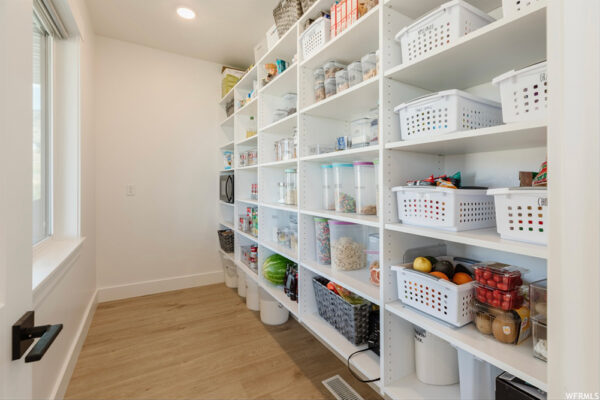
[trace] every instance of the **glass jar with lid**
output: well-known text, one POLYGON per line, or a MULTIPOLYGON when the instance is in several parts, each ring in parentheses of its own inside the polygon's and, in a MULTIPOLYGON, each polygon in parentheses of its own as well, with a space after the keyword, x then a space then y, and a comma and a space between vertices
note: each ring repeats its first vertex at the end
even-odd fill
POLYGON ((278 189, 278 203, 282 204, 286 204, 286 183, 284 182, 279 182, 277 183, 278 189))
POLYGON ((297 173, 295 168, 290 168, 284 170, 285 176, 285 194, 286 192, 285 200, 285 204, 290 205, 297 205, 297 173))

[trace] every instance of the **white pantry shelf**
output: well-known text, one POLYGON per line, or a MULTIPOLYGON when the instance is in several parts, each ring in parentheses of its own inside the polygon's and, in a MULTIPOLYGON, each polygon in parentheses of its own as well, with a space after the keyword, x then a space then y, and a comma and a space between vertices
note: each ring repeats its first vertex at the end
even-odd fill
POLYGON ((220 146, 220 149, 223 150, 233 150, 234 148, 235 143, 234 141, 230 141, 220 146))
POLYGON ((294 159, 290 160, 286 160, 270 162, 262 164, 258 164, 262 167, 270 167, 287 168, 296 167, 298 163, 298 159, 294 159))
POLYGON ((267 240, 261 240, 260 245, 268 249, 285 257, 294 263, 298 264, 298 258, 297 254, 293 254, 292 249, 282 247, 267 240))
POLYGON ((235 115, 239 115, 254 116, 257 114, 257 101, 258 97, 256 96, 255 96, 248 102, 242 107, 235 112, 235 115))
POLYGON ((264 127, 259 129, 259 133, 283 133, 290 132, 293 128, 297 126, 298 123, 297 118, 297 113, 287 116, 264 127))
POLYGON ((495 227, 491 228, 473 230, 458 232, 440 230, 429 228, 398 223, 391 223, 384 226, 388 230, 437 239, 495 250, 516 254, 544 259, 548 258, 548 250, 547 246, 532 244, 516 241, 501 239, 495 227))
POLYGON ((289 66, 286 70, 279 74, 271 81, 264 86, 259 90, 259 93, 271 96, 280 97, 287 93, 291 92, 296 93, 297 91, 297 63, 292 64, 294 65, 289 66))
POLYGON ((385 387, 385 393, 393 399, 396 400, 406 399, 417 400, 427 400, 431 399, 440 400, 455 400, 460 399, 460 384, 442 386, 425 384, 418 379, 414 373, 393 382, 385 387))
POLYGON ((256 237, 240 230, 238 229, 236 229, 236 233, 245 238, 258 244, 258 237, 256 237))
POLYGON ((273 297, 291 313, 298 318, 299 313, 298 310, 298 302, 292 300, 286 295, 282 286, 275 285, 267 281, 264 277, 259 279, 260 286, 268 293, 273 297))
POLYGON ((546 59, 546 1, 542 1, 538 5, 518 16, 505 18, 496 21, 460 38, 447 48, 442 48, 423 59, 394 67, 385 72, 386 77, 431 91, 437 91, 449 89, 463 89, 490 82, 493 78, 511 70, 523 68, 546 59))
POLYGON ((236 202, 241 203, 247 204, 254 205, 258 206, 259 204, 257 200, 247 199, 237 199, 236 202))
POLYGON ((409 307, 404 306, 399 300, 386 305, 386 310, 407 321, 422 328, 483 360, 542 389, 547 391, 546 362, 533 357, 532 342, 531 338, 518 345, 505 344, 498 341, 489 336, 481 334, 472 323, 460 328, 453 328, 409 307))
POLYGON ((223 96, 219 102, 219 104, 223 107, 225 107, 226 103, 234 98, 234 92, 233 88, 229 90, 225 96, 223 96))
POLYGON ((253 85, 253 81, 257 79, 257 69, 256 65, 255 65, 238 81, 234 88, 235 89, 239 89, 247 92, 248 91, 252 90, 253 85))
MULTIPOLYGON (((417 19, 438 7, 449 1, 447 0, 385 0, 384 5, 391 8, 408 17, 413 19, 417 19)), ((488 13, 502 6, 502 0, 465 0, 484 12, 488 13)))
POLYGON ((296 53, 297 31, 297 24, 293 25, 277 42, 256 64, 261 67, 266 63, 274 63, 277 58, 286 60, 291 62, 292 56, 296 53))
POLYGON ((237 170, 254 170, 258 168, 258 164, 256 164, 252 165, 243 167, 238 167, 237 170))
POLYGON ((278 210, 297 213, 298 211, 298 206, 296 205, 289 205, 277 203, 262 202, 259 204, 261 207, 265 207, 278 210))
POLYGON ((235 113, 232 113, 229 117, 225 118, 220 124, 221 128, 226 128, 224 127, 232 128, 234 125, 234 121, 235 113))
POLYGON ((301 156, 301 161, 321 162, 342 162, 365 161, 371 161, 379 157, 380 146, 377 145, 370 146, 345 150, 302 157, 301 156))
POLYGON ((361 215, 353 213, 347 213, 337 212, 329 210, 309 210, 301 209, 301 214, 309 215, 324 218, 332 219, 345 222, 349 222, 377 228, 380 226, 379 217, 375 215, 361 215))
POLYGON ((235 230, 235 228, 232 222, 226 221, 220 221, 219 224, 229 229, 234 230, 235 230))
POLYGON ((256 146, 258 142, 258 135, 253 135, 253 136, 245 138, 237 142, 236 145, 241 146, 256 146))

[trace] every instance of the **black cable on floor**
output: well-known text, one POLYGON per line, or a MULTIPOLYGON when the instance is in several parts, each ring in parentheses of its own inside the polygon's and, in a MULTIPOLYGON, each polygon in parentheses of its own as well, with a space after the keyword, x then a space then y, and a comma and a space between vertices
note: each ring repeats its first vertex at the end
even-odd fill
POLYGON ((367 351, 371 351, 371 348, 367 348, 365 349, 359 350, 353 353, 348 357, 347 362, 347 367, 349 371, 353 376, 355 378, 359 381, 363 383, 371 383, 375 382, 380 381, 381 378, 379 378, 368 380, 364 380, 359 377, 352 369, 350 365, 350 361, 353 356, 359 353, 367 351))

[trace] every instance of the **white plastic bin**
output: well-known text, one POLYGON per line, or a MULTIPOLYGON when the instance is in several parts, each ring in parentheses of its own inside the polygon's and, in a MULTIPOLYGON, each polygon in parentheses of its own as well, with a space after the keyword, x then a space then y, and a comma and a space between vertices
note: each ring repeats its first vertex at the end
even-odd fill
POLYGON ((237 270, 238 282, 237 287, 237 291, 239 296, 245 298, 246 296, 246 275, 244 271, 240 268, 238 266, 237 270))
POLYGON ((231 259, 230 259, 221 253, 220 252, 224 273, 224 281, 226 286, 230 288, 237 288, 238 281, 237 272, 237 268, 231 259))
POLYGON ((302 45, 303 59, 306 60, 321 49, 330 39, 330 19, 325 17, 320 17, 307 29, 301 34, 300 40, 302 45))
POLYGON ((415 368, 417 378, 423 383, 431 385, 451 385, 459 382, 459 371, 457 350, 447 342, 428 332, 421 328, 415 327, 414 337, 415 343, 415 368))
POLYGON ((334 185, 335 207, 335 212, 352 213, 356 213, 356 201, 355 196, 353 163, 334 163, 333 165, 334 185))
POLYGON ((488 190, 488 194, 493 195, 495 200, 495 204, 497 225, 497 231, 503 239, 507 239, 538 244, 547 244, 548 238, 548 194, 545 188, 504 188, 488 190))
POLYGON ((354 178, 356 197, 356 211, 358 214, 369 215, 377 215, 376 196, 376 187, 375 168, 373 162, 362 162, 354 162, 354 178))
POLYGON ((513 70, 495 78, 492 83, 499 87, 501 96, 503 117, 504 122, 508 123, 528 121, 543 121, 547 118, 548 104, 548 97, 547 62, 542 62, 517 71, 513 70))
POLYGON ((503 0, 502 3, 503 14, 504 18, 508 18, 516 16, 527 12, 533 8, 543 3, 543 0, 503 0))
POLYGON ((397 106, 394 110, 399 116, 402 140, 410 140, 467 130, 478 129, 502 124, 502 108, 500 103, 493 101, 458 90, 448 90, 431 95, 427 95, 397 106))
MULTIPOLYGON (((400 43, 402 51, 402 63, 414 62, 426 57, 431 53, 450 46, 459 38, 484 26, 494 21, 492 17, 462 0, 453 0, 441 6, 409 26, 404 28, 397 33, 395 40, 400 43)), ((439 73, 443 73, 441 65, 439 73)))
POLYGON ((494 199, 488 195, 486 190, 464 189, 455 189, 436 187, 395 187, 391 190, 397 194, 398 215, 401 222, 405 224, 424 226, 451 231, 462 231, 492 227, 496 225, 496 218, 494 206, 494 199))
POLYGON ((364 226, 348 222, 329 220, 331 255, 331 264, 333 270, 345 271, 349 271, 361 269, 366 266, 365 252, 365 235, 364 226))
POLYGON ((255 311, 259 311, 260 307, 259 290, 258 284, 252 279, 247 279, 246 284, 247 287, 246 292, 246 305, 248 309, 255 311))
POLYGON ((260 291, 260 312, 261 320, 263 324, 270 325, 279 325, 283 324, 288 321, 289 315, 289 311, 269 294, 265 290, 261 288, 260 291))
POLYGON ((484 361, 477 358, 471 354, 461 349, 457 349, 458 355, 458 365, 460 380, 460 388, 461 400, 495 400, 495 381, 497 376, 502 374, 502 370, 484 361))

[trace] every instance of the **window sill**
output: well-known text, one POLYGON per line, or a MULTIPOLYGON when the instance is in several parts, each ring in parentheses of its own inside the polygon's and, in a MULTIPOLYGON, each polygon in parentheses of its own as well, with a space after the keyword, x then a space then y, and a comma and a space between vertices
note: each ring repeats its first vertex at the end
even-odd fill
POLYGON ((78 257, 85 239, 82 237, 79 238, 58 240, 54 239, 50 239, 42 243, 39 247, 35 248, 33 253, 32 274, 32 285, 34 302, 34 306, 38 305, 67 272, 78 257))

